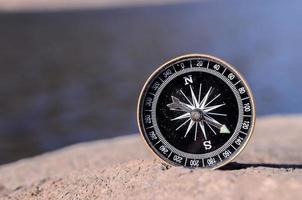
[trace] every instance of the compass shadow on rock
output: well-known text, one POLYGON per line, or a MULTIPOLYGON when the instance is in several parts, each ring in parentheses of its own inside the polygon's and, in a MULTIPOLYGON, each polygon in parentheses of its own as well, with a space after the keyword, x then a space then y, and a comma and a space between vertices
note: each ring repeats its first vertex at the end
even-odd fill
POLYGON ((251 168, 256 168, 261 167, 277 169, 284 169, 288 170, 293 169, 302 169, 302 164, 284 164, 266 163, 242 163, 232 162, 220 168, 220 170, 230 171, 235 170, 239 170, 251 168))

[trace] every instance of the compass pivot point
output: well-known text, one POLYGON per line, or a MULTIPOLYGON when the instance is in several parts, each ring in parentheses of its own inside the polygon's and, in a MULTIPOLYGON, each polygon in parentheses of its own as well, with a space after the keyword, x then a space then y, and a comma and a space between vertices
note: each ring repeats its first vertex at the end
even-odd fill
POLYGON ((203 110, 197 109, 195 109, 190 112, 190 116, 191 120, 192 120, 196 122, 202 121, 204 119, 204 115, 202 111, 203 110))

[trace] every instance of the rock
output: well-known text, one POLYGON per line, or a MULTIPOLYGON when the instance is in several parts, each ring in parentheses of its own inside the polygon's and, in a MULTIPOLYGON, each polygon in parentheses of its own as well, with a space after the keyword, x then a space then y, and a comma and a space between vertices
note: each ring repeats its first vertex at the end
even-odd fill
POLYGON ((300 199, 302 195, 302 144, 302 116, 276 116, 258 119, 253 139, 244 151, 235 159, 235 163, 230 164, 223 169, 217 170, 185 169, 181 167, 165 167, 145 147, 141 138, 137 135, 133 135, 100 141, 79 144, 31 158, 25 159, 9 164, 0 167, 0 194, 3 199, 177 199, 181 198, 192 199, 300 199))

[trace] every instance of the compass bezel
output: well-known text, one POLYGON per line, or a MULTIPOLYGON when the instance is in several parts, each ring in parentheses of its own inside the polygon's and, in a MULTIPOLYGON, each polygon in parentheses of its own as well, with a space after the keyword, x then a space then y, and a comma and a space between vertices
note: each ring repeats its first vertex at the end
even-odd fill
POLYGON ((239 145, 238 149, 227 158, 221 161, 216 165, 209 169, 216 169, 221 167, 232 161, 234 159, 243 151, 247 144, 250 140, 253 134, 254 128, 256 121, 256 108, 254 98, 249 85, 244 77, 237 71, 235 67, 225 61, 213 56, 205 54, 188 54, 181 56, 177 57, 166 62, 160 66, 149 76, 142 89, 140 93, 138 102, 137 107, 137 121, 140 133, 141 136, 145 144, 151 151, 155 156, 162 163, 174 166, 182 166, 187 167, 189 166, 179 165, 160 154, 156 148, 152 144, 146 136, 147 134, 145 130, 143 130, 144 125, 141 119, 142 109, 142 104, 144 100, 144 94, 147 89, 149 89, 151 81, 158 76, 161 71, 168 66, 174 63, 188 59, 192 58, 203 59, 214 62, 219 63, 232 72, 233 72, 238 79, 241 80, 246 90, 247 95, 251 104, 251 123, 249 128, 245 139, 242 144, 239 145))

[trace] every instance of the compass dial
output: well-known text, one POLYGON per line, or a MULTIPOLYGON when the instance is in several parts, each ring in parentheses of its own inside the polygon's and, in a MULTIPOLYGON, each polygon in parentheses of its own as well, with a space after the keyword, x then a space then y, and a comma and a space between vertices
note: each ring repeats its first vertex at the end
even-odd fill
POLYGON ((152 149, 152 151, 164 161, 173 165, 180 165, 188 167, 217 168, 231 161, 244 147, 248 141, 252 133, 255 120, 255 112, 254 103, 251 92, 247 84, 240 74, 231 66, 225 62, 217 58, 211 56, 198 54, 192 54, 179 57, 166 63, 154 72, 147 81, 141 93, 138 105, 138 122, 141 133, 148 146, 152 149))

